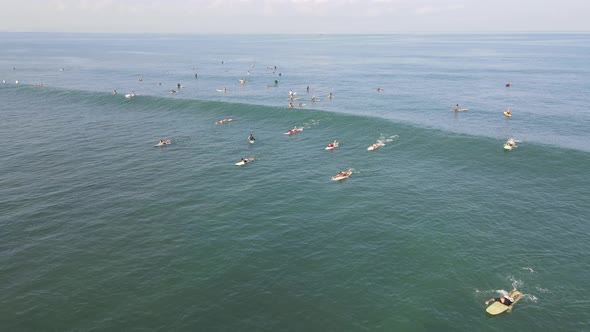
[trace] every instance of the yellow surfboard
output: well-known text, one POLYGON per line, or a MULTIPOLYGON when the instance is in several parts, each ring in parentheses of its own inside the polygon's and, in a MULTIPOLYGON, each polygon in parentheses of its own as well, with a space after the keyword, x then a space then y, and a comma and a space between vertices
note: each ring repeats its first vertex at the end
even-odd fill
POLYGON ((486 308, 486 312, 492 315, 497 315, 504 312, 509 311, 513 308, 515 304, 519 301, 523 294, 518 291, 514 291, 511 295, 511 296, 514 300, 514 302, 509 306, 503 304, 499 301, 496 301, 486 308))

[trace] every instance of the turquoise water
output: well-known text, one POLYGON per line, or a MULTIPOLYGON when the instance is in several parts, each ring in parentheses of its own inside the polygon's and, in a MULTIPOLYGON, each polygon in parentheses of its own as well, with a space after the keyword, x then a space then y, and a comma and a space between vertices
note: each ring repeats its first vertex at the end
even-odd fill
POLYGON ((0 137, 5 143, 0 160, 0 273, 2 280, 0 326, 9 331, 50 330, 246 330, 250 331, 307 330, 463 331, 512 329, 522 331, 586 330, 588 325, 590 249, 587 219, 590 211, 588 170, 590 166, 588 112, 583 91, 588 91, 587 35, 453 36, 225 36, 221 37, 3 34, 0 78, 8 82, 0 86, 0 137), (483 301, 515 286, 525 294, 512 313, 492 318, 486 315, 483 301), (287 109, 288 91, 293 89, 306 105, 303 109, 287 109), (350 167, 355 171, 349 180, 333 183, 331 176, 350 167), (522 141, 514 151, 504 152, 501 145, 511 135, 522 141), (365 148, 381 137, 387 144, 372 153, 365 148), (470 110, 456 115, 448 110, 457 102, 470 110), (257 159, 240 168, 233 164, 246 155, 257 159), (306 129, 291 137, 282 133, 296 125, 306 129), (325 152, 326 143, 338 139, 341 148, 325 152), (508 105, 515 113, 508 121, 500 112, 508 105), (171 146, 153 147, 159 139, 173 139, 171 146), (236 120, 222 126, 213 123, 228 116, 236 120), (251 132, 258 138, 252 146, 245 140, 251 132), (131 100, 121 95, 133 90, 139 95, 131 100), (178 82, 185 87, 170 95, 178 82), (279 87, 266 87, 278 79, 279 87), (311 94, 322 100, 312 104, 311 94))

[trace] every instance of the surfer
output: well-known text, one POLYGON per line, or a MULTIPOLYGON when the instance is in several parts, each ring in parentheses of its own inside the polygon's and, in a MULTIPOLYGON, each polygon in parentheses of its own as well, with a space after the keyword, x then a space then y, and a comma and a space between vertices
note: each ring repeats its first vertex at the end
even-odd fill
POLYGON ((254 138, 253 134, 249 134, 251 135, 248 137, 248 140, 253 141, 256 139, 254 138))
POLYGON ((181 85, 180 83, 177 83, 177 87, 180 91, 181 85))
POLYGON ((508 115, 506 116, 511 116, 511 112, 509 108, 506 108, 508 109, 504 112, 508 115))
POLYGON ((513 293, 517 291, 514 289, 507 294, 497 298, 491 298, 485 302, 486 307, 490 302, 500 301, 503 304, 507 306, 510 306, 515 300, 512 296, 513 293))
POLYGON ((115 95, 118 94, 117 90, 113 90, 113 93, 111 94, 115 95))
POLYGON ((288 108, 293 108, 293 104, 290 102, 288 106, 288 108))
POLYGON ((454 111, 457 111, 455 112, 459 111, 459 106, 457 103, 454 108, 454 111))
POLYGON ((318 99, 314 96, 312 96, 311 100, 312 102, 316 102, 317 100, 318 99))
POLYGON ((347 176, 352 173, 352 169, 348 169, 348 171, 343 171, 338 173, 336 177, 345 176, 347 176))
POLYGON ((381 92, 382 90, 379 86, 376 90, 377 92, 381 92))
POLYGON ((516 143, 514 138, 510 138, 506 143, 508 145, 512 147, 514 147, 516 143))
POLYGON ((510 87, 511 85, 511 84, 509 81, 507 84, 506 82, 506 87, 510 87))

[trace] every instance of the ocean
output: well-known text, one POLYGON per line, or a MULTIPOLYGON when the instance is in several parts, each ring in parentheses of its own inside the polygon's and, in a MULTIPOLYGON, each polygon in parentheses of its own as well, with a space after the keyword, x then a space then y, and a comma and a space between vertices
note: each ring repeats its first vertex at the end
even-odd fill
POLYGON ((586 331, 590 325, 590 224, 590 113, 587 96, 590 89, 590 34, 420 35, 148 35, 0 33, 0 137, 4 143, 0 160, 0 329, 4 331, 436 331, 586 331), (492 317, 486 314, 484 302, 514 288, 525 294, 510 313, 492 317), (354 173, 344 181, 332 181, 332 176, 351 167, 354 173), (504 141, 514 136, 518 147, 505 152, 504 141), (256 158, 242 167, 233 165, 246 156, 256 158), (293 126, 303 127, 302 133, 284 135, 293 126), (339 148, 326 152, 327 143, 338 140, 339 148), (171 145, 155 147, 160 139, 171 139, 171 145), (379 139, 385 146, 366 151, 379 139), (249 133, 257 137, 254 145, 247 142, 249 133), (469 111, 452 112, 455 104, 469 111), (219 125, 214 122, 230 118, 234 121, 219 125), (510 107, 511 119, 501 113, 510 107))

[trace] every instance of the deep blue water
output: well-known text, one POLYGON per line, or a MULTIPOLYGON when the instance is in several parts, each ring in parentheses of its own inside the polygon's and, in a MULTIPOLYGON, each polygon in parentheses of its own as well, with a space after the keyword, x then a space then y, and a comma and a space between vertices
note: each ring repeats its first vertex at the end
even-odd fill
POLYGON ((231 36, 0 34, 0 81, 0 137, 5 143, 0 161, 0 273, 2 277, 0 326, 9 331, 50 330, 269 330, 336 330, 463 331, 512 329, 522 331, 586 330, 588 325, 590 249, 588 238, 590 145, 588 35, 507 35, 231 36), (482 302, 514 286, 526 294, 512 312, 490 319, 482 302), (330 177, 347 168, 355 169, 350 179, 335 183, 330 177), (290 89, 296 93, 303 108, 287 109, 290 89), (513 151, 505 152, 501 144, 511 136, 520 141, 513 151), (238 168, 233 163, 246 156, 256 157, 252 163, 238 168), (386 145, 370 153, 367 146, 381 138, 386 145), (290 136, 282 134, 294 126, 304 126, 303 132, 290 136), (159 139, 172 139, 171 146, 153 147, 159 139), (325 145, 336 139, 340 148, 326 152, 325 145), (458 113, 449 111, 457 103, 470 111, 458 113), (251 146, 245 139, 252 132, 258 140, 251 146), (514 114, 509 120, 501 114, 508 106, 514 114), (215 121, 232 117, 233 122, 216 126, 215 121), (132 90, 139 95, 133 99, 122 96, 132 90))

